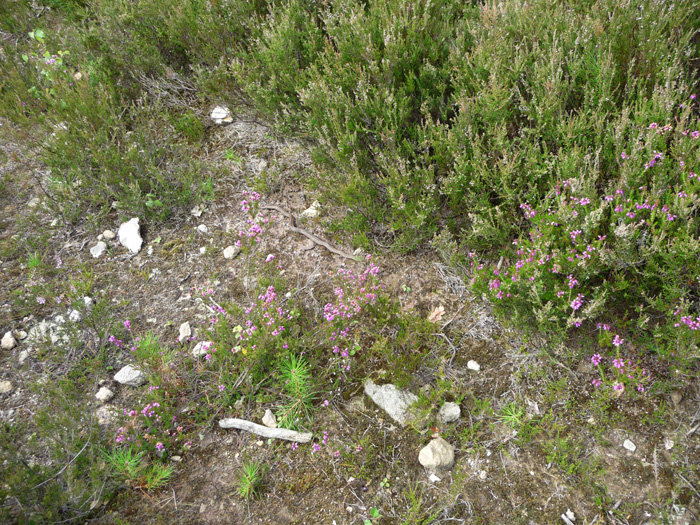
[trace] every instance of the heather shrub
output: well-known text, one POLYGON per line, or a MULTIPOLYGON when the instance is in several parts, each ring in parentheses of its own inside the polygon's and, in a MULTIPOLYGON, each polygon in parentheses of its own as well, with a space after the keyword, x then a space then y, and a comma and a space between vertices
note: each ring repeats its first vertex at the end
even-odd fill
POLYGON ((203 196, 205 179, 199 164, 193 160, 188 146, 176 136, 168 124, 167 111, 158 101, 144 97, 137 101, 124 104, 117 91, 100 69, 82 64, 68 51, 64 51, 41 30, 30 33, 31 39, 21 59, 12 63, 6 86, 2 93, 3 113, 32 133, 25 136, 47 168, 46 187, 53 197, 52 202, 65 217, 71 220, 79 217, 88 209, 100 213, 116 208, 124 213, 163 220, 173 212, 190 205, 192 201, 203 196))
POLYGON ((246 92, 259 104, 286 126, 302 130, 317 140, 316 159, 325 169, 323 179, 315 182, 331 197, 355 208, 357 212, 374 220, 383 220, 404 237, 407 248, 428 237, 435 225, 434 217, 440 202, 437 180, 446 167, 440 141, 441 131, 426 125, 431 121, 446 122, 452 114, 450 72, 447 68, 449 53, 458 51, 454 44, 455 22, 462 17, 463 3, 443 1, 426 4, 395 0, 369 2, 365 5, 342 1, 323 7, 314 3, 291 2, 274 8, 252 53, 242 58, 246 92))
POLYGON ((376 0, 360 5, 337 0, 323 5, 295 2, 273 6, 251 53, 241 57, 239 66, 247 93, 280 123, 313 136, 317 140, 316 162, 325 169, 316 186, 363 218, 346 224, 384 223, 395 233, 394 248, 411 249, 440 229, 457 240, 476 270, 472 282, 508 314, 549 329, 580 326, 586 321, 614 315, 636 319, 638 330, 655 332, 657 342, 671 337, 658 335, 685 314, 670 315, 679 308, 691 314, 697 301, 697 142, 696 69, 699 51, 700 8, 692 2, 588 2, 581 4, 511 1, 472 6, 446 1, 418 4, 393 0, 376 0))

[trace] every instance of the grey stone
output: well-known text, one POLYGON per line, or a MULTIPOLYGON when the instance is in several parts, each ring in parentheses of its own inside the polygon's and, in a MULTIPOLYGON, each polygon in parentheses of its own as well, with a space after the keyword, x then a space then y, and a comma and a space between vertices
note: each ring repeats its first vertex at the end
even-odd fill
POLYGON ((452 466, 454 462, 454 447, 441 437, 434 439, 425 447, 419 452, 419 461, 421 465, 430 470, 449 470, 452 466))
POLYGON ((262 419, 262 423, 267 427, 272 428, 277 428, 277 423, 275 415, 274 415, 270 409, 267 409, 262 419))
POLYGON ((205 234, 209 231, 207 226, 204 224, 200 224, 196 229, 200 232, 205 234))
POLYGON ((469 360, 467 364, 467 368, 474 371, 478 371, 480 370, 480 366, 477 362, 473 360, 469 360))
POLYGON ((10 350, 14 348, 17 344, 17 342, 13 336, 11 331, 7 331, 4 335, 1 341, 0 340, 0 345, 3 350, 10 350))
POLYGON ((22 340, 26 339, 28 335, 27 332, 22 330, 22 331, 17 332, 17 335, 20 340, 22 340))
POLYGON ((459 406, 455 403, 451 402, 446 402, 440 409, 438 414, 440 419, 443 423, 450 423, 458 420, 461 414, 461 410, 459 406))
POLYGON ((228 247, 224 249, 223 254, 224 258, 227 259, 232 259, 236 257, 240 252, 240 248, 236 246, 228 246, 228 247))
POLYGON ((29 356, 29 352, 28 350, 24 350, 20 352, 18 359, 20 365, 24 363, 29 356))
POLYGON ((146 378, 144 374, 140 371, 134 368, 130 365, 127 365, 120 370, 114 377, 114 380, 123 385, 138 387, 146 383, 146 378))
POLYGON ((127 248, 131 252, 135 254, 139 252, 142 246, 143 241, 140 232, 139 218, 133 218, 130 220, 120 225, 118 232, 118 236, 120 244, 127 248))
POLYGON ((116 238, 116 235, 113 231, 109 230, 105 230, 102 235, 105 240, 112 240, 116 238))
POLYGON ((192 356, 195 358, 200 358, 206 356, 209 352, 210 347, 214 343, 207 341, 205 342, 200 342, 196 344, 192 351, 192 356))
POLYGON ((407 409, 418 400, 417 396, 409 392, 400 390, 394 384, 388 384, 380 386, 374 384, 372 380, 368 379, 365 383, 364 388, 365 393, 381 408, 398 423, 403 426, 412 418, 407 409))
POLYGON ((105 387, 102 387, 95 395, 96 399, 103 402, 107 402, 111 400, 114 396, 114 392, 112 392, 109 388, 105 387))
POLYGON ((0 381, 0 394, 8 393, 12 391, 14 387, 10 381, 4 380, 6 381, 0 381))
POLYGON ((636 446, 630 439, 626 439, 623 443, 623 447, 627 450, 631 452, 635 452, 637 447, 636 446))
POLYGON ((185 322, 180 325, 179 329, 179 333, 178 342, 182 342, 186 340, 191 337, 192 333, 191 328, 189 322, 185 322))
POLYGON ((98 258, 102 256, 105 252, 107 248, 107 244, 103 241, 99 241, 96 245, 91 248, 90 247, 90 252, 93 258, 98 258))

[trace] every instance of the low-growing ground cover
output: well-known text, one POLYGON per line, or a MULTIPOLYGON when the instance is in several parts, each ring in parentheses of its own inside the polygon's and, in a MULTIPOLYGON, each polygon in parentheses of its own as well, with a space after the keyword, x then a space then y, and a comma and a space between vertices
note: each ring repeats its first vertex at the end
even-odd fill
POLYGON ((2 138, 2 334, 10 330, 17 344, 2 353, 2 513, 6 521, 94 521, 433 523, 559 522, 568 508, 583 522, 692 522, 698 517, 697 386, 700 131, 697 75, 700 13, 693 2, 486 3, 377 1, 365 2, 110 2, 55 2, 38 9, 20 0, 2 6, 0 110, 2 138), (403 428, 372 404, 362 391, 365 378, 402 387, 418 396, 416 420, 403 428), (259 421, 268 408, 283 428, 314 432, 311 444, 267 440, 217 427, 224 416, 259 421), (288 220, 259 205, 275 203, 299 216, 318 197, 322 216, 299 221, 334 245, 361 249, 356 261, 333 256, 321 246, 289 231, 288 220), (456 466, 438 482, 428 480, 417 454, 437 433, 456 447, 456 466), (99 232, 140 216, 146 246, 135 256, 106 237, 106 256, 91 256, 99 232), (137 366, 147 377, 143 387, 118 386, 111 378, 125 363, 137 366), (226 103, 235 111, 230 127, 216 127, 208 116, 214 105, 226 103), (459 403, 463 415, 454 423, 441 423, 436 412, 446 401, 459 403), (117 392, 112 400, 95 401, 100 386, 117 392), (189 320, 192 334, 179 338, 178 326, 189 320), (226 246, 241 250, 233 260, 221 256, 226 246))

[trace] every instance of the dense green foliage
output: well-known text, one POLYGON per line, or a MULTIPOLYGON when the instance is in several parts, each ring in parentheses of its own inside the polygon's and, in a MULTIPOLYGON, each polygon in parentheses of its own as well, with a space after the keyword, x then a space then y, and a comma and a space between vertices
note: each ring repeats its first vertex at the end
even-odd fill
POLYGON ((62 210, 75 218, 87 207, 105 210, 110 206, 163 219, 206 193, 209 174, 192 158, 207 133, 199 107, 208 108, 212 102, 249 103, 281 129, 312 138, 321 176, 310 184, 353 211, 345 223, 368 231, 374 223, 386 225, 398 250, 410 250, 434 238, 436 247, 475 269, 470 276, 477 289, 491 296, 502 312, 556 330, 593 321, 619 322, 617 328, 655 336, 655 349, 685 346, 695 332, 700 288, 698 195, 700 102, 693 97, 698 87, 700 5, 690 0, 484 2, 384 0, 331 0, 237 1, 107 0, 92 4, 53 2, 54 13, 74 22, 74 31, 52 34, 46 24, 46 39, 28 38, 20 1, 5 9, 4 30, 14 32, 18 41, 3 52, 2 112, 20 125, 41 125, 45 137, 38 145, 62 210), (61 64, 48 66, 45 59, 56 54, 61 64))

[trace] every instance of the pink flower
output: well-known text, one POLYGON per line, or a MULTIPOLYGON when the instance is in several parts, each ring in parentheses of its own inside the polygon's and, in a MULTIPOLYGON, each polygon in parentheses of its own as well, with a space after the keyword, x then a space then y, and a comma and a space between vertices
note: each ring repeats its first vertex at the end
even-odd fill
POLYGON ((578 310, 582 305, 582 300, 585 296, 581 294, 578 294, 576 298, 572 301, 571 305, 570 305, 574 311, 578 310))
POLYGON ((624 339, 620 338, 616 333, 613 339, 612 344, 617 347, 621 346, 624 341, 624 339))
POLYGON ((592 362, 594 366, 598 366, 600 363, 602 359, 602 356, 599 354, 594 354, 591 358, 591 362, 592 362))

